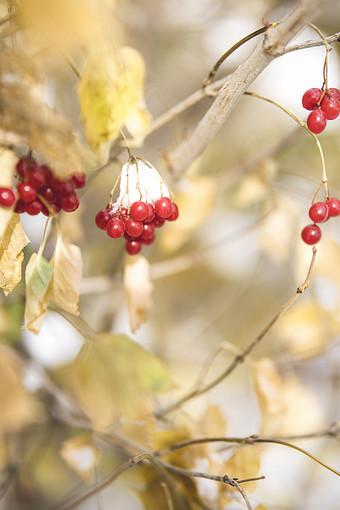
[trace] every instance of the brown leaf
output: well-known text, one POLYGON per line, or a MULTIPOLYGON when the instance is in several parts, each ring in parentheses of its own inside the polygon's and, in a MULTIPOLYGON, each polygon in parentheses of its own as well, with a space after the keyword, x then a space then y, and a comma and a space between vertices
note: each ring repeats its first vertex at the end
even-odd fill
POLYGON ((73 244, 66 244, 60 235, 58 237, 55 250, 54 261, 54 267, 52 287, 52 296, 56 304, 66 311, 77 316, 79 313, 78 305, 79 299, 79 293, 82 271, 82 257, 80 248, 73 244))
POLYGON ((142 256, 135 257, 131 256, 127 260, 124 271, 124 283, 127 300, 127 304, 130 321, 131 330, 134 332, 148 319, 148 313, 151 309, 153 305, 151 294, 152 294, 153 286, 150 276, 150 266, 146 258, 142 256))

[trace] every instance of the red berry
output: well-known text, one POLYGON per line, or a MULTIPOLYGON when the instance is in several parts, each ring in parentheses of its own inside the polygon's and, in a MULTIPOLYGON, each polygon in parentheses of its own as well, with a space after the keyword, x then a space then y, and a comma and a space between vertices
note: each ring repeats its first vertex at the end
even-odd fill
POLYGON ((119 219, 120 219, 125 222, 129 220, 130 218, 130 216, 128 212, 128 209, 124 207, 123 206, 120 210, 119 208, 119 219))
POLYGON ((325 113, 328 120, 332 120, 338 117, 340 113, 340 104, 338 100, 332 97, 330 98, 329 99, 326 95, 322 100, 321 105, 321 110, 325 113))
POLYGON ((61 200, 61 207, 64 211, 68 212, 72 212, 76 210, 79 206, 79 199, 76 193, 77 192, 71 192, 73 193, 69 194, 61 200))
POLYGON ((15 207, 14 212, 15 212, 19 214, 24 213, 26 209, 26 205, 22 200, 18 200, 15 207))
POLYGON ((143 230, 143 223, 132 219, 128 219, 125 223, 125 227, 127 234, 131 236, 132 237, 139 237, 141 234, 143 230))
POLYGON ((131 255, 135 255, 139 253, 141 251, 142 245, 141 241, 137 240, 127 240, 126 245, 126 249, 127 253, 131 255))
POLYGON ((304 242, 309 245, 313 245, 319 242, 321 238, 322 235, 321 230, 319 226, 314 224, 310 224, 305 227, 304 228, 301 233, 301 237, 304 242))
POLYGON ((145 239, 142 240, 142 241, 144 245, 150 245, 154 242, 155 238, 155 235, 154 235, 148 239, 143 240, 145 239))
POLYGON ((326 201, 329 211, 329 217, 336 217, 340 215, 340 201, 336 198, 333 197, 333 198, 328 199, 327 202, 326 201))
POLYGON ((123 221, 119 219, 110 219, 107 224, 106 229, 107 234, 111 237, 117 239, 117 238, 121 238, 124 234, 125 230, 125 226, 123 221))
POLYGON ((315 223, 319 223, 324 222, 328 218, 329 210, 327 204, 323 202, 316 202, 310 207, 309 212, 309 216, 311 220, 315 223))
POLYGON ((339 101, 340 101, 340 90, 336 88, 329 88, 328 91, 331 97, 339 101))
POLYGON ((179 212, 177 204, 176 204, 172 202, 171 206, 172 210, 171 214, 167 219, 167 221, 173 221, 177 220, 178 216, 179 216, 179 212))
POLYGON ((149 211, 148 207, 146 203, 142 201, 138 201, 136 202, 135 202, 131 205, 130 210, 131 218, 137 221, 141 221, 145 220, 148 215, 149 211))
POLYGON ((109 211, 106 209, 102 209, 104 210, 99 211, 96 216, 95 218, 95 222, 99 229, 106 230, 106 227, 108 222, 111 218, 109 211))
POLYGON ((37 189, 29 183, 23 182, 19 184, 18 189, 17 187, 20 197, 20 198, 23 202, 28 203, 32 202, 37 196, 37 189))
POLYGON ((55 203, 57 199, 57 196, 53 189, 49 186, 48 186, 44 188, 43 189, 41 192, 42 197, 50 204, 53 203, 55 203))
POLYGON ((144 224, 142 233, 140 235, 140 239, 144 241, 145 240, 147 240, 153 237, 154 235, 154 226, 151 224, 144 224))
POLYGON ((312 88, 307 90, 304 94, 302 98, 302 104, 305 109, 310 110, 314 110, 318 108, 318 104, 317 104, 320 99, 322 95, 322 93, 321 89, 317 88, 312 88))
POLYGON ((87 179, 87 178, 86 174, 82 173, 77 173, 72 176, 72 181, 74 185, 75 189, 79 189, 84 187, 86 183, 87 179))
POLYGON ((10 188, 2 187, 0 189, 0 206, 7 207, 11 207, 14 203, 16 198, 13 192, 10 188))
POLYGON ((31 215, 36 215, 43 211, 43 205, 39 199, 38 198, 27 204, 25 209, 28 214, 31 215))
POLYGON ((58 214, 62 208, 61 200, 59 199, 58 198, 56 202, 49 205, 50 209, 52 210, 54 214, 58 214))
POLYGON ((16 166, 17 173, 22 177, 24 178, 27 174, 29 170, 30 169, 34 168, 38 165, 37 164, 36 160, 32 157, 30 157, 26 156, 26 157, 21 158, 18 162, 16 166))
POLYGON ((168 197, 162 197, 155 202, 155 213, 160 217, 165 219, 169 217, 170 216, 172 212, 171 201, 168 197))
POLYGON ((309 115, 307 119, 307 126, 310 131, 315 134, 318 134, 322 132, 325 128, 327 124, 327 119, 326 115, 324 111, 320 109, 319 109, 312 111, 309 115))
POLYGON ((28 174, 28 180, 29 184, 30 184, 36 188, 40 188, 46 185, 47 181, 47 176, 45 172, 42 168, 38 167, 33 168, 29 169, 28 174))
POLYGON ((155 213, 153 205, 151 203, 147 203, 148 210, 148 214, 144 220, 144 222, 145 224, 150 223, 152 222, 155 216, 155 213))
POLYGON ((70 179, 69 179, 61 181, 62 183, 61 187, 58 190, 58 192, 61 198, 63 198, 73 193, 75 188, 72 178, 70 179))
POLYGON ((155 215, 154 219, 153 219, 152 223, 155 227, 159 228, 163 226, 165 222, 165 219, 161 218, 160 217, 155 215))

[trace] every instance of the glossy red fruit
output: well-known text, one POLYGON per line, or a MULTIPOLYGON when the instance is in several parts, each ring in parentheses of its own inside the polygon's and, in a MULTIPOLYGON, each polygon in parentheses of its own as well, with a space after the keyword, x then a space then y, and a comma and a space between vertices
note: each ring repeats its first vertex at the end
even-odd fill
POLYGON ((120 219, 125 222, 129 220, 130 218, 130 216, 128 212, 128 209, 124 207, 120 208, 122 209, 118 209, 119 214, 118 215, 119 219, 120 219))
POLYGON ((156 214, 152 222, 152 224, 157 228, 159 228, 163 226, 165 222, 165 219, 161 218, 157 215, 156 214))
POLYGON ((36 188, 30 184, 25 182, 21 182, 23 183, 20 183, 17 189, 19 193, 20 198, 23 202, 28 203, 32 202, 37 197, 37 193, 38 193, 36 188))
POLYGON ((128 235, 132 237, 139 237, 141 234, 143 230, 143 223, 132 219, 128 219, 125 223, 125 229, 128 235))
POLYGON ((322 111, 325 113, 328 120, 332 120, 338 117, 340 113, 340 104, 338 100, 334 98, 333 97, 329 98, 325 96, 322 101, 320 106, 322 111))
POLYGON ((29 169, 31 169, 37 167, 37 163, 35 159, 32 157, 28 156, 20 159, 16 165, 16 170, 19 175, 23 178, 28 174, 29 169))
POLYGON ((320 99, 322 95, 322 93, 321 89, 317 88, 312 88, 307 90, 304 94, 302 98, 302 104, 305 109, 310 110, 314 110, 318 108, 318 104, 317 104, 320 99))
POLYGON ((11 207, 14 203, 16 198, 13 192, 10 188, 2 187, 0 189, 0 206, 5 207, 11 207))
POLYGON ((97 214, 95 218, 95 222, 98 228, 103 229, 101 230, 106 230, 107 224, 108 222, 111 218, 109 211, 106 209, 100 210, 97 214))
POLYGON ((143 222, 146 224, 152 222, 155 216, 155 212, 154 207, 151 203, 147 203, 148 210, 148 214, 146 218, 145 218, 143 222))
POLYGON ((24 213, 26 209, 26 205, 23 201, 19 199, 16 204, 14 209, 14 213, 15 212, 19 214, 24 213))
POLYGON ((116 239, 120 238, 124 235, 125 231, 125 225, 123 221, 119 219, 110 219, 107 224, 106 229, 107 234, 111 237, 116 239))
POLYGON ((36 215, 43 211, 43 205, 39 199, 38 198, 27 204, 26 205, 25 211, 30 215, 36 215))
POLYGON ((173 201, 171 205, 171 210, 172 210, 171 214, 167 219, 167 221, 176 221, 179 216, 179 212, 177 204, 176 205, 173 201))
POLYGON ((126 245, 126 250, 128 254, 133 255, 134 255, 138 254, 141 250, 142 246, 142 242, 138 240, 127 240, 126 245))
POLYGON ((146 203, 142 201, 137 201, 132 204, 130 208, 130 212, 131 218, 137 221, 144 221, 148 215, 149 211, 148 207, 146 203))
POLYGON ((326 221, 328 217, 329 211, 327 204, 323 202, 316 202, 310 207, 309 212, 309 216, 311 220, 315 223, 320 223, 326 221))
POLYGON ((144 224, 142 233, 140 235, 140 239, 144 241, 152 238, 153 236, 154 238, 154 226, 151 224, 144 224))
POLYGON ((61 207, 64 211, 68 212, 72 212, 76 210, 79 206, 79 199, 76 193, 77 192, 72 192, 72 193, 61 199, 61 207))
POLYGON ((155 233, 153 236, 148 239, 142 240, 143 244, 146 245, 150 245, 154 242, 155 238, 155 233))
POLYGON ((340 90, 336 88, 329 88, 328 91, 331 97, 339 101, 340 101, 340 90))
POLYGON ((155 202, 155 213, 161 218, 167 219, 171 214, 172 212, 171 204, 172 204, 171 200, 167 197, 162 197, 155 202))
POLYGON ((336 217, 340 215, 340 202, 337 198, 333 197, 326 201, 328 207, 329 213, 329 217, 336 217))
POLYGON ((55 192, 50 186, 46 186, 46 187, 42 189, 40 193, 43 198, 50 204, 55 203, 58 197, 57 196, 55 192))
POLYGON ((28 183, 35 187, 36 188, 40 188, 44 187, 47 183, 47 176, 45 172, 42 168, 38 167, 36 167, 28 170, 28 174, 27 179, 28 183))
POLYGON ((320 109, 319 109, 312 111, 309 115, 307 119, 307 126, 310 131, 315 134, 318 134, 322 132, 325 128, 327 124, 327 119, 326 115, 324 111, 320 109))
POLYGON ((314 224, 310 224, 305 227, 304 228, 301 233, 301 237, 304 242, 309 245, 313 245, 317 244, 320 240, 322 236, 321 230, 319 226, 314 224))
POLYGON ((84 187, 86 184, 87 178, 86 174, 82 173, 77 173, 72 176, 72 181, 74 185, 75 189, 79 189, 84 187))

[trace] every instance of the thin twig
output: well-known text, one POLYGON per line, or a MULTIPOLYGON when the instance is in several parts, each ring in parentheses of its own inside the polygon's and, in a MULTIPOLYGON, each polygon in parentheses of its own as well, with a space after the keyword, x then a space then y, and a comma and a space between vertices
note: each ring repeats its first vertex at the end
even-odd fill
POLYGON ((223 372, 209 383, 204 386, 198 387, 192 390, 173 403, 164 408, 156 412, 156 416, 161 417, 178 408, 186 402, 209 391, 220 383, 236 369, 260 342, 284 313, 308 287, 315 261, 317 251, 315 247, 313 247, 312 256, 307 275, 303 283, 299 286, 295 292, 274 317, 265 327, 257 337, 250 343, 246 349, 244 349, 240 355, 234 357, 233 361, 229 365, 223 372))

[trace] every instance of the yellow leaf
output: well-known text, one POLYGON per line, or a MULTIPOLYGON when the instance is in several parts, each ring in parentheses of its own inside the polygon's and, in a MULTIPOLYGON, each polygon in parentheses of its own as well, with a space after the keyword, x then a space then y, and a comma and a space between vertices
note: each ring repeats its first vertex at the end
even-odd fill
POLYGON ((216 180, 207 176, 199 177, 194 176, 187 179, 184 190, 176 194, 175 201, 179 208, 179 217, 177 221, 167 225, 160 236, 160 243, 166 252, 172 252, 177 250, 183 245, 210 214, 216 205, 216 197, 217 193, 216 184, 216 180))
POLYGON ((141 256, 135 257, 130 256, 128 259, 124 271, 124 282, 131 330, 134 332, 148 319, 148 313, 152 306, 153 305, 151 296, 153 288, 150 277, 150 266, 146 258, 141 256))
POLYGON ((28 393, 22 383, 22 369, 14 354, 8 349, 0 349, 0 400, 1 404, 0 409, 0 427, 3 432, 12 432, 17 431, 24 427, 33 423, 40 419, 41 415, 41 410, 39 405, 34 396, 28 393))
MULTIPOLYGON (((246 479, 258 476, 261 464, 260 461, 261 449, 248 445, 237 448, 239 449, 232 455, 224 465, 224 473, 228 474, 231 478, 237 477, 239 479, 246 479)), ((247 493, 255 490, 258 482, 247 483, 247 493)))
POLYGON ((48 294, 53 272, 53 266, 39 254, 33 253, 27 265, 25 274, 26 280, 26 293, 25 316, 25 327, 30 331, 36 334, 38 333, 46 315, 48 300, 48 294))
POLYGON ((22 251, 29 241, 23 230, 19 215, 11 212, 11 218, 1 240, 0 251, 0 285, 3 289, 6 295, 11 292, 21 279, 21 268, 24 255, 22 251))
POLYGON ((98 449, 94 446, 91 435, 87 434, 82 434, 84 435, 69 439, 63 442, 60 453, 64 461, 89 485, 93 480, 93 476, 99 455, 98 449))
POLYGON ((117 137, 119 133, 119 129, 127 122, 135 128, 137 123, 137 128, 144 127, 148 124, 143 106, 143 88, 145 69, 143 59, 137 50, 129 47, 122 47, 117 50, 107 44, 92 53, 85 65, 77 88, 78 98, 86 137, 88 142, 94 151, 98 151, 102 144, 117 137))
POLYGON ((200 427, 201 425, 203 435, 209 436, 222 437, 226 434, 226 422, 220 407, 213 405, 209 405, 204 415, 200 421, 200 427))
POLYGON ((78 306, 79 298, 79 293, 82 271, 82 255, 79 247, 73 244, 66 244, 63 240, 61 236, 59 236, 56 244, 54 260, 54 267, 52 287, 53 291, 53 299, 57 305, 66 311, 75 315, 79 314, 78 306))

